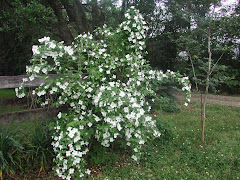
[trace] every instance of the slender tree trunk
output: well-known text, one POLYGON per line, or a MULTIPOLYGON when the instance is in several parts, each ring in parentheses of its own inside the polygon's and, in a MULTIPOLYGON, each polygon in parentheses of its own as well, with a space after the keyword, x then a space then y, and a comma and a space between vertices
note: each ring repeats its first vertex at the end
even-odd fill
POLYGON ((210 19, 208 31, 207 35, 208 41, 208 67, 206 79, 206 84, 204 97, 203 102, 203 114, 200 115, 203 116, 201 123, 201 142, 204 146, 204 133, 205 127, 206 111, 206 107, 207 97, 209 89, 210 80, 210 76, 212 72, 212 58, 211 41, 211 29, 214 15, 215 9, 215 3, 212 5, 214 6, 213 9, 210 19))
POLYGON ((203 116, 201 124, 201 141, 203 145, 204 143, 204 133, 205 127, 206 111, 206 107, 207 97, 209 89, 210 78, 212 62, 212 58, 211 45, 211 31, 209 27, 208 34, 208 55, 209 53, 208 62, 208 68, 206 80, 206 84, 204 97, 203 104, 203 116))

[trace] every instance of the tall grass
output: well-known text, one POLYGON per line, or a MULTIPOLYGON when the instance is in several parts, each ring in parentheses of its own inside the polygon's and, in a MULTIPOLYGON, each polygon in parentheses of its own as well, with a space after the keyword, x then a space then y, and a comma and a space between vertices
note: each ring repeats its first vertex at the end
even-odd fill
POLYGON ((24 148, 23 147, 17 138, 18 134, 18 131, 10 125, 6 126, 8 127, 2 128, 0 126, 0 180, 3 180, 5 175, 13 174, 18 167, 20 166, 21 158, 21 153, 22 153, 24 148))

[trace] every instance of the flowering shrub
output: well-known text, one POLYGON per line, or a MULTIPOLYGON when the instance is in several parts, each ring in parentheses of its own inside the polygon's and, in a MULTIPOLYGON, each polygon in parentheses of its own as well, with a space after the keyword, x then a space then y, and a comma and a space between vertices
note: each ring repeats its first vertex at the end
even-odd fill
POLYGON ((148 65, 144 57, 146 24, 138 10, 131 8, 125 15, 126 19, 115 31, 105 26, 96 30, 93 34, 88 33, 79 35, 74 41, 71 46, 64 46, 63 42, 56 42, 47 37, 39 39, 40 46, 33 46, 33 59, 31 60, 32 66, 27 66, 27 73, 31 76, 25 79, 22 86, 16 90, 16 94, 20 98, 24 96, 24 82, 30 81, 40 76, 46 81, 32 92, 39 98, 42 106, 50 104, 57 107, 64 105, 69 107, 67 113, 58 112, 55 128, 55 133, 52 144, 57 155, 55 159, 56 165, 55 170, 59 177, 66 179, 70 179, 74 177, 83 177, 91 173, 91 170, 83 168, 86 163, 84 157, 88 154, 90 142, 94 138, 100 142, 102 146, 109 147, 115 141, 119 139, 125 139, 125 145, 132 149, 132 158, 138 162, 141 152, 141 146, 150 138, 159 137, 161 134, 156 127, 155 122, 150 114, 151 107, 145 99, 146 95, 154 97, 156 95, 153 89, 156 83, 163 83, 171 79, 176 81, 183 87, 182 90, 186 92, 186 98, 190 99, 190 84, 187 78, 181 76, 180 74, 168 71, 164 74, 163 72, 149 70, 148 65), (49 77, 50 72, 58 75, 55 79, 49 77), (83 70, 87 71, 88 75, 83 77, 83 70), (53 96, 57 97, 57 101, 52 101, 53 96))

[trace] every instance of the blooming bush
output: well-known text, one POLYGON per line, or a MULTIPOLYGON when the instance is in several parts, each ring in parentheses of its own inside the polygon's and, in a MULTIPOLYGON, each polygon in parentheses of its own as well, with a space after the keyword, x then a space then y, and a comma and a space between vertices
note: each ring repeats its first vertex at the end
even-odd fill
POLYGON ((31 81, 40 76, 44 79, 44 82, 32 92, 37 96, 42 106, 49 104, 58 107, 63 105, 68 107, 68 113, 59 112, 55 126, 55 133, 52 144, 57 155, 55 159, 56 165, 55 170, 59 177, 66 179, 70 179, 74 177, 83 177, 91 173, 91 170, 83 168, 86 163, 84 156, 88 154, 90 143, 93 138, 100 142, 102 146, 109 147, 115 141, 121 139, 125 140, 124 144, 132 149, 132 157, 135 161, 139 161, 141 150, 141 146, 150 138, 159 137, 161 134, 156 127, 155 122, 150 113, 151 108, 145 98, 147 95, 152 97, 156 96, 154 89, 156 84, 169 81, 169 79, 177 81, 183 87, 182 90, 186 92, 186 98, 190 99, 190 84, 187 78, 181 76, 180 74, 169 71, 165 72, 149 70, 148 65, 144 58, 145 50, 145 32, 148 28, 141 15, 138 10, 130 8, 125 15, 126 21, 120 24, 118 28, 114 30, 105 26, 96 30, 93 34, 88 33, 79 35, 74 41, 71 46, 64 46, 63 42, 57 42, 47 37, 39 39, 40 46, 33 46, 33 59, 31 60, 32 66, 27 66, 27 72, 30 76, 24 80, 23 84, 20 88, 16 89, 16 93, 19 98, 24 97, 24 82, 31 81), (47 75, 51 74, 57 74, 57 78, 51 78, 47 75), (83 77, 83 70, 87 71, 87 75, 83 77), (57 100, 53 101, 53 96, 57 97, 57 100))

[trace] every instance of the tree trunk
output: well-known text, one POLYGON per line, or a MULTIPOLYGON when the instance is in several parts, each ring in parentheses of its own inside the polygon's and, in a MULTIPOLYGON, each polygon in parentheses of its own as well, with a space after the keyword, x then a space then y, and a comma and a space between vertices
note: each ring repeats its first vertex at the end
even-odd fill
POLYGON ((64 6, 65 10, 66 9, 69 20, 72 24, 71 24, 76 32, 78 34, 85 33, 83 32, 88 32, 89 26, 88 28, 87 22, 84 11, 84 8, 81 2, 77 0, 74 0, 72 5, 68 2, 64 0, 61 0, 61 2, 64 6))
POLYGON ((213 9, 210 19, 208 31, 207 35, 208 39, 208 69, 206 79, 206 84, 204 97, 203 108, 203 116, 201 124, 201 141, 203 145, 204 143, 204 133, 205 127, 206 111, 206 106, 208 91, 209 91, 210 77, 212 69, 212 59, 211 42, 211 30, 213 18, 215 10, 215 3, 212 5, 214 6, 213 9))
POLYGON ((104 20, 104 19, 100 12, 98 7, 98 3, 97 0, 93 0, 92 3, 92 28, 95 29, 103 24, 104 20))
POLYGON ((127 7, 126 0, 122 0, 122 5, 121 10, 123 15, 125 12, 127 7))
POLYGON ((53 28, 56 29, 57 34, 63 41, 64 39, 65 44, 70 45, 74 39, 72 34, 68 26, 67 22, 63 16, 62 12, 61 5, 57 0, 48 0, 48 3, 53 10, 55 15, 56 15, 58 21, 53 28))
POLYGON ((212 58, 211 45, 211 31, 209 27, 208 36, 208 55, 209 53, 208 62, 208 68, 206 80, 206 84, 204 97, 203 106, 203 116, 201 124, 201 141, 203 145, 204 143, 204 133, 205 127, 206 111, 206 106, 207 98, 209 87, 210 78, 212 62, 212 58))

